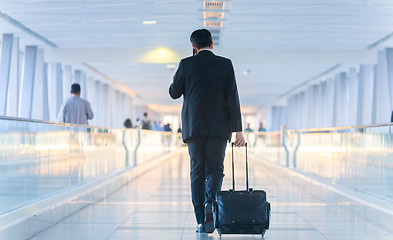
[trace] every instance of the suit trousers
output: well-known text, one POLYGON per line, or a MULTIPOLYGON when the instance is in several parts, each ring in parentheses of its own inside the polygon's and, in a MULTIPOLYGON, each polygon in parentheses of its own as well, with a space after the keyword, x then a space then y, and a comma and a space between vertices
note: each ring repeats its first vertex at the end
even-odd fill
POLYGON ((191 183, 192 201, 194 208, 197 223, 200 224, 204 222, 204 205, 208 202, 214 202, 217 194, 221 189, 223 178, 225 152, 227 144, 227 140, 222 137, 199 136, 189 139, 187 143, 190 157, 190 173, 191 183))

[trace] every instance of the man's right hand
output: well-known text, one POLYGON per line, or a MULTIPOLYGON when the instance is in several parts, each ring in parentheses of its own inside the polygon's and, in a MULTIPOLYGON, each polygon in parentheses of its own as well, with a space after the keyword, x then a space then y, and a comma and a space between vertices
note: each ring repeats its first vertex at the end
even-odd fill
POLYGON ((241 147, 245 146, 245 140, 242 132, 236 132, 236 139, 234 143, 235 147, 241 147))

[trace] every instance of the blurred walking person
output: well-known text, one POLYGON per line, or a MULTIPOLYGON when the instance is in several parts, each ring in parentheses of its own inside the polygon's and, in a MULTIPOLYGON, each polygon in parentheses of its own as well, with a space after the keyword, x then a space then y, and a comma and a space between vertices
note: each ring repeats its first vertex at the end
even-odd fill
POLYGON ((71 93, 72 97, 69 98, 63 106, 62 106, 58 116, 58 121, 62 123, 68 123, 75 124, 88 125, 88 120, 93 119, 94 115, 89 102, 79 97, 81 93, 81 88, 78 83, 74 83, 71 87, 71 93))

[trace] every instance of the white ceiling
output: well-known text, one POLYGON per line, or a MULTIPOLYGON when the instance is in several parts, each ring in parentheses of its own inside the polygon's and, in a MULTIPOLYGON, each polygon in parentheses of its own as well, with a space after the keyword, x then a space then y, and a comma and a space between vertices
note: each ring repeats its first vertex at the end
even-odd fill
MULTIPOLYGON (((192 0, 69 0, 65 1, 53 0, 0 0, 0 11, 8 15, 62 48, 140 48, 144 49, 162 47, 182 50, 178 53, 183 57, 187 56, 184 52, 191 52, 189 36, 192 31, 203 26, 202 11, 202 1, 192 0), (157 21, 156 25, 143 25, 142 21, 157 21)), ((226 50, 234 49, 277 50, 361 50, 393 32, 393 1, 389 0, 234 0, 226 2, 229 7, 225 14, 217 51, 225 55, 226 50)), ((280 64, 252 63, 240 61, 236 62, 236 57, 234 61, 242 104, 259 106, 276 102, 278 96, 307 80, 334 66, 336 62, 325 64, 280 64), (249 75, 241 74, 248 69, 249 75)), ((88 63, 113 79, 124 84, 139 94, 145 103, 166 104, 179 104, 170 100, 167 91, 174 72, 164 64, 96 62, 88 63)), ((11 32, 21 36, 26 44, 39 44, 43 47, 49 47, 20 30, 16 29, 4 20, 0 20, 0 33, 11 32)), ((380 46, 392 46, 390 40, 380 46)))

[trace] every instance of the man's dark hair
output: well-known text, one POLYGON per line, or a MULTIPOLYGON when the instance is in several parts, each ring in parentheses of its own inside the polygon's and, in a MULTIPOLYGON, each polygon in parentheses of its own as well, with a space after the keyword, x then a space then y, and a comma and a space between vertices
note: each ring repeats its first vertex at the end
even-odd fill
POLYGON ((212 37, 210 32, 206 29, 199 29, 197 30, 196 30, 191 34, 190 39, 191 43, 197 48, 199 49, 207 47, 210 47, 212 43, 212 37))
POLYGON ((127 128, 132 128, 132 123, 130 119, 126 119, 124 123, 124 126, 127 128))
POLYGON ((147 117, 147 113, 145 111, 143 115, 145 116, 143 117, 147 117))
POLYGON ((76 93, 80 93, 81 89, 80 85, 78 83, 74 83, 73 85, 72 83, 71 89, 71 93, 78 94, 76 93))

